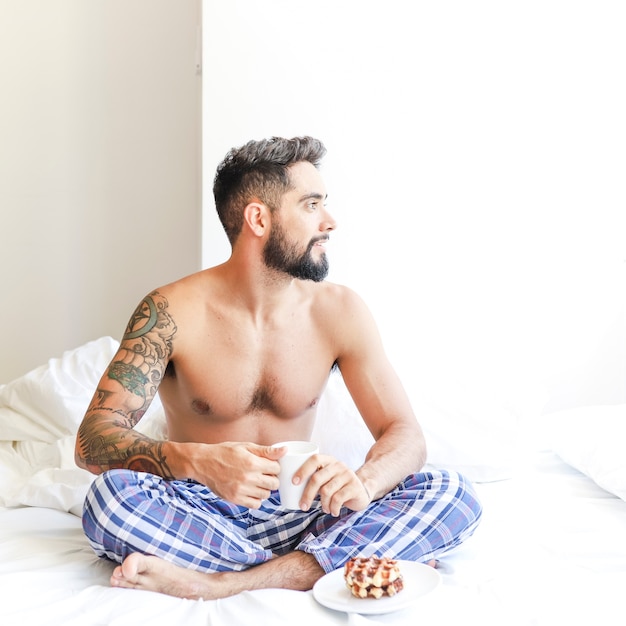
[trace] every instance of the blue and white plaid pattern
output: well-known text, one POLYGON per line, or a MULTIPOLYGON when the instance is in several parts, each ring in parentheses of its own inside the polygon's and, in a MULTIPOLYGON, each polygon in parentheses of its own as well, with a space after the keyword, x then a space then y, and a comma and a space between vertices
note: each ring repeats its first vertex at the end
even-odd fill
POLYGON ((364 511, 354 512, 345 507, 338 518, 324 513, 316 500, 307 512, 281 509, 277 491, 256 510, 234 505, 221 499, 205 486, 192 481, 168 481, 151 474, 126 470, 111 470, 96 477, 84 503, 83 528, 96 554, 120 562, 132 552, 155 555, 185 568, 208 572, 245 569, 296 549, 312 554, 327 573, 342 566, 350 557, 376 555, 414 561, 425 562, 458 545, 473 533, 481 516, 481 507, 471 486, 462 476, 454 472, 434 471, 411 475, 384 497, 374 502, 364 511))

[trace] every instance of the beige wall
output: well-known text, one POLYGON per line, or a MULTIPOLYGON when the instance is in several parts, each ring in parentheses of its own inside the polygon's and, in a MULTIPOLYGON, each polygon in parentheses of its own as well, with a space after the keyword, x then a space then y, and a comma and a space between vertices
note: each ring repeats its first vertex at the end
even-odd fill
POLYGON ((105 334, 119 337, 138 300, 149 290, 200 268, 201 258, 201 76, 197 66, 197 35, 201 19, 201 0, 2 0, 0 7, 0 299, 0 383, 6 382, 68 349, 105 334))

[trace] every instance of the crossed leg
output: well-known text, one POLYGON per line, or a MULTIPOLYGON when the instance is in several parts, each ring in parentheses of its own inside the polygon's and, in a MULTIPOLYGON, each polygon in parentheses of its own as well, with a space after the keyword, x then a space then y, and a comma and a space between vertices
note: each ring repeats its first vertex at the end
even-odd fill
MULTIPOLYGON (((121 565, 115 569, 111 578, 111 586, 154 591, 182 598, 210 600, 227 597, 248 590, 267 588, 279 588, 304 591, 311 589, 317 580, 324 575, 324 571, 312 555, 299 551, 295 551, 242 571, 232 571, 209 573, 186 569, 156 557, 137 553, 128 556, 121 565)), ((437 561, 433 559, 426 564, 437 567, 437 561)))

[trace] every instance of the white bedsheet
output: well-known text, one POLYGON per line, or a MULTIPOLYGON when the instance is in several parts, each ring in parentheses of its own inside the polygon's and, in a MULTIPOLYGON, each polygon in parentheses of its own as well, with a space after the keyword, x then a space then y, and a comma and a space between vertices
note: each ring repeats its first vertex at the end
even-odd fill
POLYGON ((94 557, 82 533, 79 517, 66 512, 39 507, 21 507, 0 509, 0 624, 80 625, 203 624, 214 626, 232 626, 243 624, 291 625, 303 618, 319 624, 460 624, 544 626, 599 623, 621 625, 626 623, 622 597, 626 584, 626 502, 597 487, 590 479, 560 461, 556 455, 544 452, 534 458, 511 479, 477 486, 484 505, 484 518, 476 534, 463 547, 441 559, 442 586, 403 612, 372 617, 350 616, 319 606, 311 593, 277 590, 252 591, 218 601, 182 600, 154 593, 110 588, 107 581, 114 565, 94 557))

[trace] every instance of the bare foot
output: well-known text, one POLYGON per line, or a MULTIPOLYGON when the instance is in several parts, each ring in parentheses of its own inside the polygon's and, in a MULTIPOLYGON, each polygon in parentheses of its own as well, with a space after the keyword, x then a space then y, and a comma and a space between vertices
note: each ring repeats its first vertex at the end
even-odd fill
POLYGON ((182 598, 199 599, 216 599, 225 595, 220 594, 219 574, 209 574, 183 568, 154 556, 143 555, 137 552, 128 556, 121 565, 115 568, 110 580, 112 586, 117 587, 154 591, 182 598))
POLYGON ((157 557, 135 553, 128 556, 121 565, 115 568, 110 581, 112 586, 117 587, 154 591, 182 598, 211 600, 231 596, 245 590, 268 588, 280 588, 300 590, 308 590, 325 572, 311 555, 301 552, 294 552, 239 572, 204 573, 180 567, 157 557))

